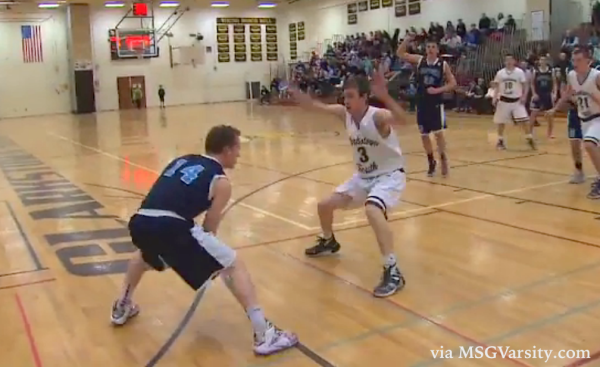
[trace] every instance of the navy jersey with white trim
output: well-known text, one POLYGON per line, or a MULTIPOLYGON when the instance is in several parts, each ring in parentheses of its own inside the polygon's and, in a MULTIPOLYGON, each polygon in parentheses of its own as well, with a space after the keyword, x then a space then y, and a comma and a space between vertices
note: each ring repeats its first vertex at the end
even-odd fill
POLYGON ((216 179, 225 175, 222 165, 214 158, 207 156, 190 154, 174 159, 160 175, 141 204, 141 209, 150 209, 170 211, 175 213, 186 219, 192 220, 209 209, 212 203, 212 188, 216 179))

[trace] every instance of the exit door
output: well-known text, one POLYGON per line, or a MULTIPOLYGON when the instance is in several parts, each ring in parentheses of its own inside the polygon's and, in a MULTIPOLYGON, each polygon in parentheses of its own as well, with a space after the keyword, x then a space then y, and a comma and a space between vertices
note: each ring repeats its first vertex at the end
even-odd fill
POLYGON ((117 77, 117 84, 119 103, 119 109, 132 109, 138 107, 134 100, 134 89, 139 88, 142 93, 140 103, 140 108, 147 108, 145 82, 145 76, 128 76, 126 77, 117 77))

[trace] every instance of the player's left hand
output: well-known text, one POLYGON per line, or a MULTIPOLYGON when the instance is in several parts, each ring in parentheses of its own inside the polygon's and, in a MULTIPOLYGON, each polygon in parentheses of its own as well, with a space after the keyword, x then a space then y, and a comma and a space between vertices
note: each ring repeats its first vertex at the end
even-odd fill
POLYGON ((434 95, 439 94, 443 92, 442 88, 430 87, 428 88, 427 89, 427 93, 430 94, 434 95))
POLYGON ((524 105, 526 105, 527 101, 527 97, 526 95, 520 98, 520 103, 524 105))
POLYGON ((371 90, 374 95, 378 98, 382 98, 388 96, 388 91, 387 82, 384 75, 382 70, 379 70, 373 74, 371 82, 371 90))

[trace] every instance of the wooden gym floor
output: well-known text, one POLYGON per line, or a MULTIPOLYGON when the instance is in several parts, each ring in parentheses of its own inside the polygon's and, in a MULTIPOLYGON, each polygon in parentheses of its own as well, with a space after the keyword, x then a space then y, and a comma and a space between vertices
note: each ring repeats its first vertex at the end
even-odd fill
POLYGON ((0 250, 0 365, 8 367, 193 366, 224 367, 395 366, 600 366, 593 358, 600 357, 600 213, 599 202, 585 199, 590 183, 578 186, 566 183, 572 170, 564 121, 558 123, 555 142, 542 138, 538 152, 528 151, 517 128, 509 131, 507 152, 494 150, 491 117, 449 116, 449 157, 454 167, 449 178, 427 178, 415 121, 398 129, 410 178, 402 203, 391 216, 400 263, 407 277, 407 288, 390 299, 374 299, 370 292, 380 276, 380 260, 374 238, 360 211, 339 213, 337 237, 344 247, 337 258, 306 259, 302 253, 319 232, 315 204, 352 173, 351 152, 340 121, 288 107, 260 107, 238 103, 139 111, 101 113, 96 116, 53 116, 1 121, 0 126, 1 243, 0 250), (232 173, 235 201, 219 234, 248 264, 267 315, 279 325, 298 332, 303 345, 280 356, 259 359, 252 355, 250 326, 244 314, 219 281, 203 295, 195 296, 172 272, 147 274, 135 296, 143 311, 129 326, 115 330, 109 324, 110 307, 119 290, 131 246, 123 223, 135 210, 159 170, 178 154, 202 151, 202 138, 211 125, 225 123, 238 125, 246 136, 240 164, 232 173), (458 357, 458 348, 478 345, 554 350, 551 359, 433 359, 430 350, 442 348, 458 357), (589 359, 557 357, 558 350, 590 350, 589 359))

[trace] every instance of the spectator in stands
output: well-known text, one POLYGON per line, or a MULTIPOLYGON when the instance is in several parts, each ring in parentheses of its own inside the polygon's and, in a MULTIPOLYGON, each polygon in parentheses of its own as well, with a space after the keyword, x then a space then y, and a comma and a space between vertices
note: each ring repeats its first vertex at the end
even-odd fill
POLYGON ((497 30, 498 32, 498 20, 495 18, 491 18, 490 21, 489 33, 495 33, 497 30))
POLYGON ((573 35, 572 34, 571 30, 566 30, 561 46, 563 50, 567 50, 570 51, 574 49, 575 47, 579 45, 579 39, 577 36, 573 35))
POLYGON ((497 29, 498 31, 503 32, 505 27, 506 19, 503 13, 499 13, 497 17, 497 29))
POLYGON ((466 43, 468 47, 472 48, 476 48, 479 44, 481 35, 480 36, 480 31, 477 27, 475 23, 471 24, 471 28, 467 34, 466 37, 466 43))
POLYGON ((486 102, 485 98, 486 94, 485 80, 482 78, 475 78, 475 87, 471 90, 472 94, 472 107, 477 114, 487 113, 485 112, 491 110, 491 106, 486 106, 486 102))
POLYGON ((505 32, 512 33, 517 29, 516 21, 515 20, 511 14, 510 13, 507 17, 504 27, 505 32))
POLYGON ((491 26, 491 19, 484 13, 483 13, 479 21, 479 30, 483 32, 485 34, 489 33, 489 30, 491 26))
POLYGON ((436 27, 434 22, 430 22, 430 26, 428 32, 429 35, 434 35, 436 32, 436 27))
POLYGON ((441 44, 446 48, 445 52, 446 52, 453 55, 458 55, 460 52, 462 48, 462 41, 460 37, 453 32, 451 33, 447 33, 445 37, 442 39, 441 44))
POLYGON ((440 40, 443 38, 445 33, 444 28, 439 22, 436 22, 436 26, 435 39, 439 41, 440 40))
POLYGON ((463 39, 465 39, 467 33, 466 29, 466 25, 464 23, 462 19, 458 19, 458 22, 456 26, 456 34, 463 39))
POLYGON ((446 27, 445 30, 445 34, 455 34, 456 32, 456 30, 452 22, 453 21, 447 21, 446 27))

